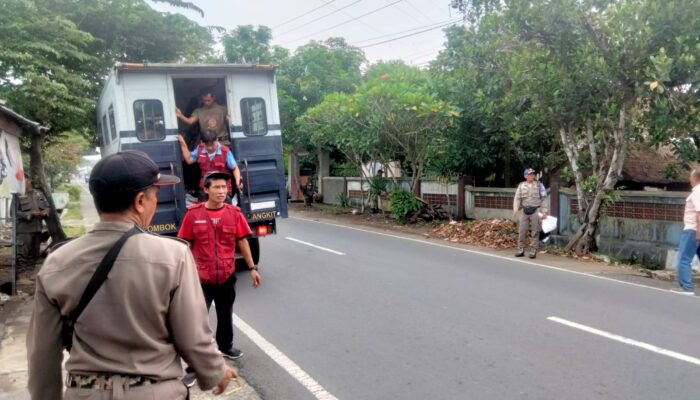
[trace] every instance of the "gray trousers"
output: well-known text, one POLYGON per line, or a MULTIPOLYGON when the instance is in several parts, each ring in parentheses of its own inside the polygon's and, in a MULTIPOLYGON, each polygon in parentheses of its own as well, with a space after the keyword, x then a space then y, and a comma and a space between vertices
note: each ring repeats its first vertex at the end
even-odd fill
POLYGON ((117 377, 115 381, 112 389, 67 388, 64 395, 64 400, 80 400, 84 399, 95 400, 142 400, 163 399, 182 400, 186 399, 188 391, 180 379, 175 379, 164 381, 154 384, 135 387, 124 387, 123 383, 123 378, 117 377))
POLYGON ((541 228, 541 219, 537 211, 530 215, 526 215, 522 210, 519 222, 519 226, 518 249, 522 249, 526 248, 526 238, 528 234, 530 230, 530 247, 536 250, 540 247, 539 235, 541 228))

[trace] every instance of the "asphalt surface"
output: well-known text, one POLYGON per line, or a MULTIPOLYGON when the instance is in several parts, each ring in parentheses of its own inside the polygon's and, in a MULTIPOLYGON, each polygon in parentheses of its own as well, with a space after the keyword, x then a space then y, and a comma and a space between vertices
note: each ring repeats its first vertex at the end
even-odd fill
POLYGON ((261 269, 263 285, 252 290, 247 273, 240 273, 234 312, 245 322, 322 387, 313 394, 237 328, 236 343, 246 354, 238 363, 242 375, 266 399, 526 399, 700 399, 700 297, 683 296, 662 290, 586 276, 496 257, 379 234, 291 218, 279 222, 279 234, 261 239, 261 269), (303 244, 299 241, 325 248, 336 253, 303 244), (565 326, 567 321, 584 327, 565 326))

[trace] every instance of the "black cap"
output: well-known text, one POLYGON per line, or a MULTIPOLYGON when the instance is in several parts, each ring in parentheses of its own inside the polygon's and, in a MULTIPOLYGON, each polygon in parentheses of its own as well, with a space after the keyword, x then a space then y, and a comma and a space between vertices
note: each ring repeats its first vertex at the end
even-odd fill
POLYGON ((181 182, 177 176, 161 174, 157 165, 146 153, 134 150, 127 150, 103 157, 93 168, 89 180, 89 189, 92 194, 121 193, 142 191, 152 186, 160 186, 173 185, 181 182))
POLYGON ((216 171, 211 171, 207 173, 206 173, 204 177, 205 181, 209 179, 224 179, 228 180, 232 179, 230 174, 226 172, 216 171))

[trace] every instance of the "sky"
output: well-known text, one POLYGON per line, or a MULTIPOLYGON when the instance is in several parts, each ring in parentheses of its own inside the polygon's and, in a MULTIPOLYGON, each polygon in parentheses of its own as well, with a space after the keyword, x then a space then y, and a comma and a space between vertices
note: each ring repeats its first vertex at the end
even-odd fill
POLYGON ((160 3, 152 4, 157 10, 178 12, 203 25, 215 25, 231 30, 240 25, 264 25, 273 29, 272 43, 292 50, 313 40, 324 40, 330 37, 344 37, 349 44, 362 48, 369 62, 400 59, 411 65, 423 65, 435 58, 444 45, 445 39, 442 25, 459 22, 460 15, 449 7, 450 0, 238 0, 190 0, 205 11, 203 19, 198 13, 170 7, 160 3))

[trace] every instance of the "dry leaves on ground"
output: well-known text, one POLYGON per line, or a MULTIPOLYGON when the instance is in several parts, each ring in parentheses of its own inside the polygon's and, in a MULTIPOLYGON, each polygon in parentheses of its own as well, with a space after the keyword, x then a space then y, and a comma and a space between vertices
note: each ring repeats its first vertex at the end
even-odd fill
POLYGON ((444 224, 437 227, 430 232, 431 236, 444 239, 451 242, 476 245, 493 248, 499 248, 503 249, 516 247, 518 235, 518 228, 516 223, 510 220, 504 219, 487 219, 455 224, 444 224))

